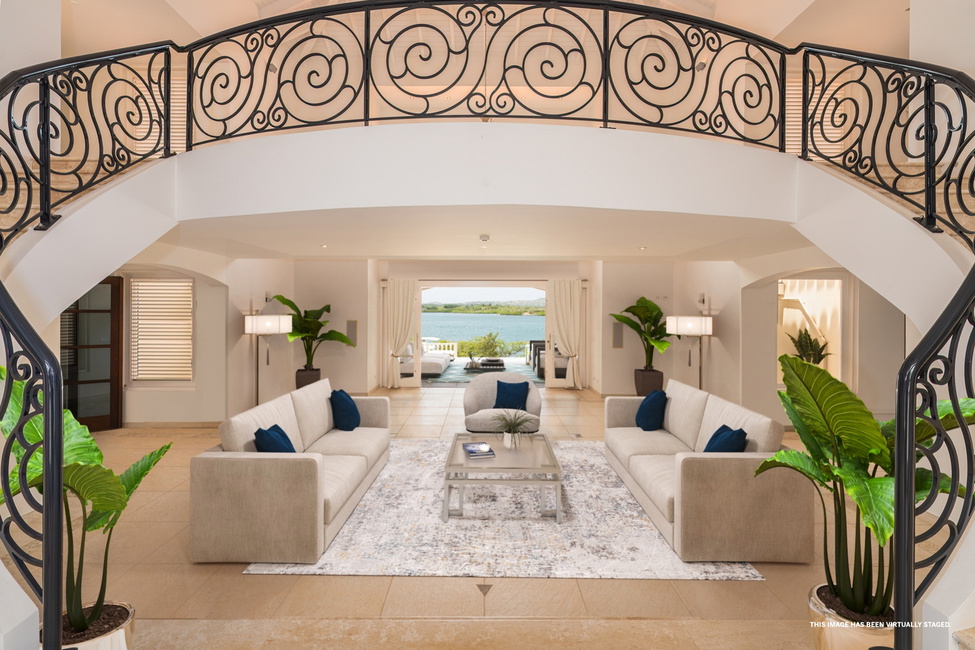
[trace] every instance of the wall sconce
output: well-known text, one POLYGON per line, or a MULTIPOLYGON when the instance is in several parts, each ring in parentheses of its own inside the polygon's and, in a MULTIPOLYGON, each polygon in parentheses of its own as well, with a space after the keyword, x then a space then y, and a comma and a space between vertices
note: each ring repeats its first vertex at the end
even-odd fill
MULTIPOLYGON (((666 328, 668 333, 684 336, 691 336, 698 337, 699 357, 699 381, 698 388, 703 390, 703 371, 702 338, 713 335, 713 316, 668 316, 666 320, 666 328)), ((688 353, 688 365, 691 366, 691 352, 689 348, 688 353)))
MULTIPOLYGON (((292 332, 292 319, 291 315, 254 314, 245 316, 244 333, 264 337, 276 334, 286 334, 292 332)), ((255 404, 259 404, 259 347, 255 346, 255 404)), ((269 365, 269 343, 265 338, 266 346, 266 365, 269 365)))

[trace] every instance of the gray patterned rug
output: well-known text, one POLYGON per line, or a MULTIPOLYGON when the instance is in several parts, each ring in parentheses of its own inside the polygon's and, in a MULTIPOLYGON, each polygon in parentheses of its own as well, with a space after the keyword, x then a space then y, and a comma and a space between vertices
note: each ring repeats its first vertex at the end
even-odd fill
POLYGON ((393 439, 388 463, 317 564, 251 564, 244 573, 262 574, 594 578, 705 580, 763 580, 762 576, 748 563, 685 563, 673 552, 605 459, 602 441, 559 441, 552 443, 563 469, 564 523, 540 517, 537 487, 477 486, 468 488, 463 517, 442 521, 443 467, 449 445, 448 441, 393 439))

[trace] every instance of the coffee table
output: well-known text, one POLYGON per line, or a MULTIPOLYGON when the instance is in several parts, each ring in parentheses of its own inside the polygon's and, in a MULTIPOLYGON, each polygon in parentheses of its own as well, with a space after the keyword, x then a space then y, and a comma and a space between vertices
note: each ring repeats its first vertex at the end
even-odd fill
POLYGON ((518 447, 507 449, 503 446, 501 434, 481 433, 459 433, 454 436, 445 465, 443 519, 446 523, 451 515, 463 516, 465 485, 487 485, 538 486, 542 516, 554 517, 557 523, 561 523, 563 516, 561 485, 562 471, 548 437, 543 433, 522 434, 522 441, 518 447), (461 445, 468 442, 487 442, 495 453, 494 458, 469 458, 461 445), (554 489, 555 509, 545 509, 544 491, 547 486, 554 489), (458 496, 458 508, 450 508, 451 487, 457 490, 458 496))

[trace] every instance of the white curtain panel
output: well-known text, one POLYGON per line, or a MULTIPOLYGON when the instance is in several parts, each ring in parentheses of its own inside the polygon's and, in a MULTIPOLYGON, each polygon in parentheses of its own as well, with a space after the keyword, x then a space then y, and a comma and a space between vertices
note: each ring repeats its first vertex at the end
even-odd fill
POLYGON ((550 296, 551 314, 553 318, 553 328, 561 353, 568 357, 566 373, 566 386, 579 390, 585 387, 585 381, 581 368, 579 354, 582 344, 583 322, 583 297, 582 280, 554 280, 550 282, 550 296))
MULTIPOLYGON (((387 381, 385 387, 398 388, 400 384, 399 356, 404 354, 414 330, 414 305, 418 288, 418 280, 389 279, 387 283, 386 295, 387 337, 387 350, 389 351, 387 381)), ((415 360, 414 366, 419 361, 415 360)))

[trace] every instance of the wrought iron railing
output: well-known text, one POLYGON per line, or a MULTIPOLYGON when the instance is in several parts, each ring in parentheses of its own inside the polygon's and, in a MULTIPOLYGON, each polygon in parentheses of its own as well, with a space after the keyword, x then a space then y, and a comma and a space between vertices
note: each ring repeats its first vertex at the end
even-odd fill
MULTIPOLYGON (((318 8, 234 28, 184 47, 164 43, 61 61, 11 73, 0 84, 0 252, 24 229, 51 227, 58 206, 143 161, 230 139, 290 130, 420 119, 538 120, 635 129, 664 129, 797 153, 808 160, 830 164, 914 205, 929 230, 943 224, 973 246, 974 230, 969 220, 975 210, 975 146, 967 118, 975 100, 975 83, 964 74, 925 64, 806 44, 791 50, 743 30, 655 8, 610 1, 460 3, 443 0, 370 0, 318 8)), ((938 364, 955 366, 954 356, 931 352, 901 384, 902 416, 924 408, 913 402, 955 373, 935 370, 938 364)), ((898 615, 909 623, 914 602, 943 563, 939 558, 915 596, 913 584, 902 588, 898 615)), ((942 323, 928 338, 934 343, 957 339, 957 328, 971 322, 970 310, 942 323)), ((899 573, 913 577, 913 534, 899 529, 899 573)), ((27 357, 41 359, 39 341, 20 328, 16 335, 27 357)), ((60 400, 60 383, 44 369, 45 407, 60 400)), ((0 296, 0 314, 18 314, 14 305, 0 296)))
POLYGON ((0 462, 0 487, 8 513, 0 528, 0 538, 12 561, 38 600, 53 604, 42 608, 43 650, 61 649, 62 546, 63 512, 61 508, 63 443, 62 428, 62 378, 58 359, 43 342, 22 314, 4 287, 0 283, 0 340, 3 346, 6 369, 0 408, 6 430, 0 462), (43 468, 43 491, 28 486, 27 469, 32 459, 41 461, 43 468), (21 497, 14 499, 8 479, 17 466, 17 483, 22 487, 21 497), (22 391, 14 400, 14 381, 24 382, 22 391), (35 575, 36 567, 42 569, 40 582, 35 575), (40 513, 40 526, 36 520, 30 513, 40 513), (43 421, 42 436, 37 424, 41 417, 43 421), (41 541, 40 553, 33 547, 41 541), (11 405, 20 405, 19 411, 11 405))

